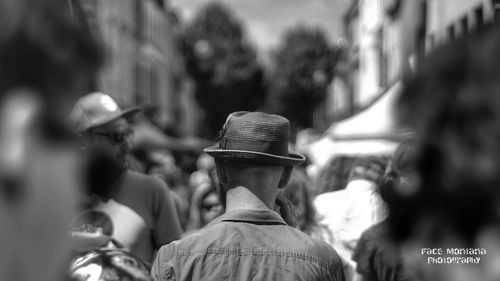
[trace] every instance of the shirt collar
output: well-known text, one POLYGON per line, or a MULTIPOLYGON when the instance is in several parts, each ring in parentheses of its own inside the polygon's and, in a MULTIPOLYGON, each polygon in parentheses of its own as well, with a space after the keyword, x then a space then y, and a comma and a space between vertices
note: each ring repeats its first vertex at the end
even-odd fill
POLYGON ((227 212, 220 216, 215 219, 210 224, 224 221, 227 222, 241 222, 257 224, 279 224, 286 225, 285 221, 282 218, 277 212, 267 209, 244 209, 240 210, 235 210, 227 212))

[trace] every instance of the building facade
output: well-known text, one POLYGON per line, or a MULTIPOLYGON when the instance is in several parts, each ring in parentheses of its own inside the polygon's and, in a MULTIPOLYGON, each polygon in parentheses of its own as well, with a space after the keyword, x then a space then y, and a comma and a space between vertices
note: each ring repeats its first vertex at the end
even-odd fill
MULTIPOLYGON (((345 113, 336 115, 348 116, 360 111, 369 106, 403 78, 406 72, 412 71, 429 51, 443 43, 460 37, 491 23, 499 13, 500 7, 500 1, 496 0, 354 0, 344 15, 344 31, 348 46, 343 55, 339 74, 336 79, 340 79, 346 85, 347 97, 340 97, 348 102, 341 108, 336 108, 337 112, 345 113)), ((334 94, 344 95, 341 90, 334 94)))
POLYGON ((177 81, 180 75, 182 63, 175 44, 173 25, 168 16, 169 7, 167 1, 153 0, 79 0, 85 13, 91 28, 98 39, 102 43, 105 61, 98 78, 96 89, 112 95, 122 106, 139 105, 144 106, 149 116, 161 127, 175 126, 177 122, 179 98, 177 92, 177 81))
POLYGON ((140 32, 139 33, 138 57, 136 73, 137 77, 137 88, 136 103, 147 106, 150 110, 152 118, 160 123, 162 127, 171 127, 175 126, 180 115, 178 111, 180 102, 179 91, 181 75, 181 67, 182 63, 176 47, 174 36, 174 28, 162 6, 158 5, 157 1, 151 1, 142 0, 138 8, 139 12, 138 23, 140 32))
POLYGON ((492 0, 427 0, 428 15, 427 20, 426 45, 427 49, 429 50, 442 43, 465 35, 476 29, 488 24, 494 20, 496 12, 498 8, 498 1, 492 0))

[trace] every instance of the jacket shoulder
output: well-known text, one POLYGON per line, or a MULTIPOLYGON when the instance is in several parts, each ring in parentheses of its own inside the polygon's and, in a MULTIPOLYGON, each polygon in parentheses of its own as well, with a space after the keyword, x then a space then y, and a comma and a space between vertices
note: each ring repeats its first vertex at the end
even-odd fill
POLYGON ((308 254, 316 256, 319 260, 329 265, 341 265, 342 261, 339 255, 335 249, 330 245, 324 241, 317 238, 311 237, 305 234, 310 242, 308 245, 308 254))

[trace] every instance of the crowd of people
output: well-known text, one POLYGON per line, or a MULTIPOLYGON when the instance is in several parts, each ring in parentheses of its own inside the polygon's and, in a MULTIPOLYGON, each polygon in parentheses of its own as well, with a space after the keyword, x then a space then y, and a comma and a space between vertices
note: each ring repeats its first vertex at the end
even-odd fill
POLYGON ((215 143, 197 156, 195 172, 182 169, 174 152, 165 149, 134 151, 134 120, 142 115, 138 107, 122 109, 109 94, 95 91, 93 81, 102 61, 102 55, 88 30, 59 5, 58 1, 0 0, 0 280, 41 281, 68 280, 104 280, 333 280, 337 281, 456 280, 500 280, 498 265, 500 258, 500 97, 500 36, 498 23, 475 34, 442 46, 429 55, 405 81, 396 116, 401 125, 413 129, 414 135, 401 143, 393 155, 334 156, 315 178, 307 174, 307 157, 292 150, 289 121, 282 116, 259 112, 238 111, 228 116, 215 143))

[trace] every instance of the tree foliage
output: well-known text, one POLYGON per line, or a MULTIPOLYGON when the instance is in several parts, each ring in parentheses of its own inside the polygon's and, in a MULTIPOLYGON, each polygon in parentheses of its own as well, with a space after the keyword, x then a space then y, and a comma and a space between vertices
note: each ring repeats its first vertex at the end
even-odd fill
POLYGON ((281 44, 273 54, 274 69, 272 74, 270 95, 267 104, 269 110, 287 117, 295 128, 306 128, 312 126, 314 109, 325 99, 328 85, 333 77, 336 60, 336 50, 330 46, 322 30, 303 26, 299 26, 286 31, 281 44))
POLYGON ((253 110, 263 103, 265 95, 263 84, 263 70, 257 61, 255 52, 245 39, 241 24, 226 7, 219 3, 209 3, 199 11, 195 18, 185 29, 182 40, 182 47, 185 57, 187 70, 195 82, 195 96, 200 106, 206 112, 206 117, 203 121, 201 135, 212 138, 220 128, 229 113, 239 110, 253 110))

